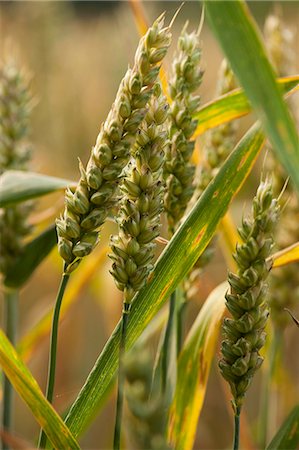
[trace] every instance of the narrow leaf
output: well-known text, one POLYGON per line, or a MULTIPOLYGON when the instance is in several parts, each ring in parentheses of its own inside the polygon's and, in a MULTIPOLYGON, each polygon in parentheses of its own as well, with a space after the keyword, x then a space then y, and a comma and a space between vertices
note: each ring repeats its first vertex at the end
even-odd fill
POLYGON ((270 259, 273 261, 273 268, 279 267, 282 266, 299 261, 299 242, 296 242, 296 243, 272 255, 270 259))
POLYGON ((20 288, 29 278, 42 261, 46 258, 56 244, 57 240, 56 229, 55 225, 53 225, 44 231, 30 242, 26 244, 21 255, 17 259, 5 277, 4 284, 9 287, 16 288, 20 288))
MULTIPOLYGON (((248 175, 257 156, 264 143, 264 137, 259 126, 255 125, 251 128, 228 158, 221 169, 190 212, 185 221, 181 225, 159 258, 146 286, 136 295, 132 305, 127 335, 127 349, 129 349, 169 297, 179 283, 186 275, 207 246, 213 235, 219 222, 226 212, 233 197, 240 188, 248 175)), ((118 351, 120 332, 120 322, 107 342, 107 343, 68 414, 66 422, 76 437, 80 435, 94 416, 101 401, 112 381, 118 364, 118 351)))
POLYGON ((179 358, 178 365, 178 374, 175 395, 170 411, 169 424, 169 439, 172 446, 175 450, 192 450, 196 431, 198 419, 203 405, 211 363, 215 353, 215 347, 219 332, 221 321, 225 308, 225 302, 224 297, 229 285, 226 281, 215 288, 208 297, 200 311, 190 331, 179 358))
POLYGON ((299 141, 295 126, 287 106, 282 97, 281 92, 276 82, 273 68, 268 60, 256 25, 244 1, 238 0, 231 2, 205 0, 206 11, 209 22, 231 66, 260 120, 278 157, 290 176, 299 193, 299 141))
POLYGON ((285 311, 288 312, 288 313, 292 319, 294 323, 295 323, 298 328, 299 328, 299 321, 294 315, 288 308, 284 308, 285 311))
POLYGON ((80 449, 79 445, 63 421, 43 395, 36 381, 28 369, 24 364, 2 330, 0 330, 0 363, 6 375, 15 389, 27 405, 31 410, 36 420, 45 431, 52 445, 57 449, 80 449))
POLYGON ((268 446, 266 450, 294 450, 298 449, 299 441, 299 405, 297 405, 292 411, 284 422, 275 436, 271 442, 268 446))
MULTIPOLYGON (((230 121, 241 117, 251 112, 252 108, 243 90, 241 89, 236 89, 208 103, 201 107, 194 117, 194 118, 198 120, 198 124, 193 137, 199 136, 209 129, 230 121)), ((279 88, 286 97, 299 90, 299 75, 281 78, 277 79, 279 88)))
POLYGON ((228 212, 221 221, 219 226, 220 242, 220 246, 224 255, 228 266, 231 270, 236 271, 237 267, 236 268, 236 263, 232 255, 236 249, 236 244, 240 242, 240 239, 237 230, 236 226, 230 213, 228 212))
POLYGON ((132 10, 135 21, 136 26, 139 34, 141 36, 145 35, 149 27, 149 26, 148 22, 146 18, 144 9, 140 0, 129 0, 129 3, 132 10))
POLYGON ((16 203, 25 201, 34 198, 59 190, 64 189, 69 186, 75 186, 76 184, 72 181, 68 180, 31 172, 18 171, 14 170, 10 170, 3 173, 0 178, 0 207, 6 207, 16 203))

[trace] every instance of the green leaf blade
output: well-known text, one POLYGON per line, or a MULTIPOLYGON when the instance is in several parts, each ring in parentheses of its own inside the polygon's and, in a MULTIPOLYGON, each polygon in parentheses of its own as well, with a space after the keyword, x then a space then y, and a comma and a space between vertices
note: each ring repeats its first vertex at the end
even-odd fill
POLYGON ((205 1, 205 6, 209 22, 223 50, 253 107, 262 123, 274 149, 294 184, 299 192, 299 141, 294 122, 291 117, 289 110, 281 95, 281 91, 277 85, 273 68, 267 58, 259 33, 246 5, 242 0, 236 0, 232 2, 220 1, 205 1))
POLYGON ((25 402, 30 409, 36 420, 45 431, 52 445, 56 449, 69 449, 80 450, 79 445, 63 421, 43 395, 36 381, 28 369, 19 357, 17 353, 1 329, 0 329, 0 363, 6 375, 15 389, 25 402))
MULTIPOLYGON (((127 350, 131 347, 151 320, 168 299, 171 293, 188 272, 208 244, 214 233, 219 222, 226 212, 230 202, 245 180, 264 142, 264 137, 259 126, 255 125, 244 137, 199 200, 167 246, 157 262, 147 285, 138 293, 133 302, 127 333, 127 350)), ((66 419, 66 423, 75 436, 80 435, 94 416, 98 407, 113 381, 118 361, 118 349, 120 333, 120 323, 119 323, 104 348, 100 356, 96 362, 77 398, 73 404, 66 419)))
POLYGON ((298 449, 299 441, 299 405, 297 405, 291 412, 284 422, 271 442, 268 446, 266 450, 294 450, 298 449))
POLYGON ((3 173, 0 178, 0 207, 4 208, 15 204, 48 194, 55 191, 64 189, 70 186, 75 186, 74 181, 59 178, 36 173, 13 170, 10 170, 3 173))
POLYGON ((56 227, 53 225, 25 245, 21 255, 17 259, 6 275, 4 283, 7 287, 14 288, 20 288, 30 277, 34 271, 50 252, 57 243, 56 227))
MULTIPOLYGON (((194 116, 194 119, 198 119, 198 124, 194 134, 195 138, 210 129, 244 116, 252 111, 251 105, 242 89, 236 89, 202 106, 194 116)), ((283 94, 287 97, 295 92, 299 90, 299 75, 293 75, 295 76, 281 78, 277 80, 279 88, 283 94)))
POLYGON ((213 358, 215 353, 215 348, 222 318, 225 308, 225 301, 224 297, 228 287, 228 283, 224 282, 215 288, 208 297, 200 311, 191 329, 181 352, 178 363, 178 374, 175 395, 170 411, 169 426, 169 438, 173 449, 180 450, 192 450, 194 443, 198 419, 203 405, 211 364, 213 358))

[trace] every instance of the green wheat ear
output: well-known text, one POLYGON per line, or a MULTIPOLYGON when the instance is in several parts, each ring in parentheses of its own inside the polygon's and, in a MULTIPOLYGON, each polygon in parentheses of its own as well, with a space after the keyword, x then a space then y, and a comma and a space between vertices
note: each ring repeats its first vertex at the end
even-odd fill
POLYGON ((125 421, 128 432, 129 438, 133 441, 137 448, 152 450, 170 450, 167 440, 165 431, 167 427, 167 406, 166 397, 161 394, 160 386, 156 379, 153 383, 153 361, 147 344, 143 343, 141 344, 136 344, 132 350, 127 355, 125 364, 126 382, 126 397, 128 407, 126 411, 125 421))
MULTIPOLYGON (((188 209, 189 210, 200 197, 210 182, 217 174, 226 159, 233 149, 236 143, 236 132, 237 128, 236 121, 221 125, 209 131, 206 135, 202 161, 197 171, 195 178, 195 183, 196 187, 188 209)), ((198 289, 198 282, 203 270, 211 260, 214 254, 215 240, 214 238, 207 247, 201 256, 196 262, 188 276, 184 282, 184 291, 186 299, 190 299, 198 289)), ((219 70, 216 95, 221 96, 231 91, 237 87, 236 79, 227 61, 223 60, 219 70)))
POLYGON ((200 67, 201 53, 198 34, 194 32, 188 33, 185 25, 179 38, 177 53, 174 60, 172 69, 173 74, 170 80, 170 86, 169 90, 172 101, 170 113, 171 117, 170 137, 171 143, 166 155, 166 159, 164 171, 164 175, 167 187, 164 200, 170 232, 173 233, 177 224, 182 217, 186 209, 187 205, 193 194, 194 188, 193 178, 194 180, 195 167, 191 162, 191 157, 193 153, 195 142, 191 138, 197 126, 197 121, 191 118, 198 108, 200 103, 200 97, 193 94, 201 84, 203 73, 200 67))
MULTIPOLYGON (((25 73, 19 69, 13 60, 9 60, 4 63, 0 70, 0 175, 7 170, 28 170, 28 164, 30 159, 31 151, 30 146, 27 140, 28 132, 29 115, 32 108, 32 99, 29 88, 29 80, 25 73)), ((23 249, 24 239, 31 231, 31 227, 28 222, 28 216, 32 209, 32 203, 27 202, 13 207, 4 208, 0 210, 0 272, 5 275, 13 264, 16 258, 21 254, 23 249)))
POLYGON ((165 55, 170 44, 171 38, 169 27, 164 27, 164 17, 162 14, 142 38, 137 49, 133 68, 128 70, 120 85, 115 101, 100 132, 86 168, 80 165, 81 178, 75 191, 67 190, 65 198, 65 210, 63 216, 57 220, 58 243, 59 253, 65 261, 68 273, 72 272, 77 266, 82 258, 91 253, 98 240, 98 230, 105 220, 111 208, 115 206, 117 199, 118 185, 123 175, 123 171, 129 160, 130 150, 136 139, 136 134, 140 124, 146 115, 146 106, 153 93, 153 87, 157 78, 161 62, 165 55))
POLYGON ((255 373, 261 365, 263 360, 259 353, 265 341, 265 327, 269 313, 266 300, 267 292, 267 286, 265 282, 270 270, 267 260, 273 246, 273 232, 279 216, 279 208, 277 200, 273 198, 272 183, 265 181, 260 184, 253 202, 251 219, 243 219, 239 232, 244 244, 237 245, 234 257, 238 267, 237 274, 229 273, 228 279, 230 286, 230 290, 226 295, 226 306, 232 317, 224 320, 223 328, 224 338, 221 349, 222 356, 219 365, 222 376, 229 382, 234 399, 234 406, 238 412, 241 408, 246 392, 255 373))
POLYGON ((111 238, 111 248, 113 253, 109 256, 114 260, 111 272, 118 288, 124 292, 124 303, 130 303, 134 295, 144 284, 153 266, 155 247, 154 239, 159 235, 160 223, 160 214, 163 208, 163 195, 164 189, 162 176, 165 150, 168 144, 167 128, 164 123, 168 117, 168 107, 165 97, 161 94, 161 87, 157 84, 154 89, 154 93, 150 102, 148 111, 142 124, 137 134, 137 139, 133 151, 134 157, 128 169, 121 188, 123 195, 118 221, 119 229, 119 234, 111 238))

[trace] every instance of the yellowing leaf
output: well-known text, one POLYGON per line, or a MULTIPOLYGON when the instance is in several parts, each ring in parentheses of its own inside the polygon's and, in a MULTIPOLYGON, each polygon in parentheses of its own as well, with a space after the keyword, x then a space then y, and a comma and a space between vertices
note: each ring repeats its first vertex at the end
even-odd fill
MULTIPOLYGON (((225 123, 241 117, 251 112, 252 108, 243 90, 241 89, 236 89, 204 105, 196 114, 194 118, 198 120, 198 124, 193 137, 196 137, 202 134, 209 129, 213 128, 225 123)), ((289 95, 295 92, 299 89, 299 75, 289 77, 281 78, 277 80, 280 88, 284 94, 289 95)))
POLYGON ((79 445, 61 418, 43 395, 36 381, 15 350, 1 329, 0 329, 0 363, 6 375, 15 389, 31 410, 35 418, 45 432, 52 445, 57 449, 80 449, 79 445))
POLYGON ((191 450, 193 447, 197 424, 204 400, 211 363, 215 352, 215 347, 219 332, 221 321, 225 308, 225 302, 224 297, 228 287, 227 282, 223 282, 213 290, 207 299, 199 313, 191 329, 178 361, 178 369, 176 389, 173 403, 170 410, 169 425, 169 439, 171 444, 175 450, 191 450))
POLYGON ((136 25, 140 36, 143 36, 147 31, 149 27, 146 19, 144 10, 140 1, 138 0, 129 0, 129 3, 132 9, 136 25))
POLYGON ((271 260, 273 261, 273 265, 272 267, 274 268, 282 266, 299 261, 299 242, 298 242, 276 253, 271 256, 271 260))
POLYGON ((224 256, 227 262, 227 264, 231 270, 236 270, 236 263, 232 255, 235 251, 236 247, 236 244, 240 242, 240 239, 235 225, 232 217, 228 211, 223 218, 220 223, 219 229, 220 239, 220 246, 224 256))

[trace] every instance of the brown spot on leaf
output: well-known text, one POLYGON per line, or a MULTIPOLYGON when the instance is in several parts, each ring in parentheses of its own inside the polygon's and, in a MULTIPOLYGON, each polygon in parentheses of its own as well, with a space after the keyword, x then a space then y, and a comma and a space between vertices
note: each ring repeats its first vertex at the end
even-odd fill
POLYGON ((204 384, 208 368, 207 364, 204 357, 203 351, 202 350, 199 354, 199 381, 200 385, 202 385, 204 384))

